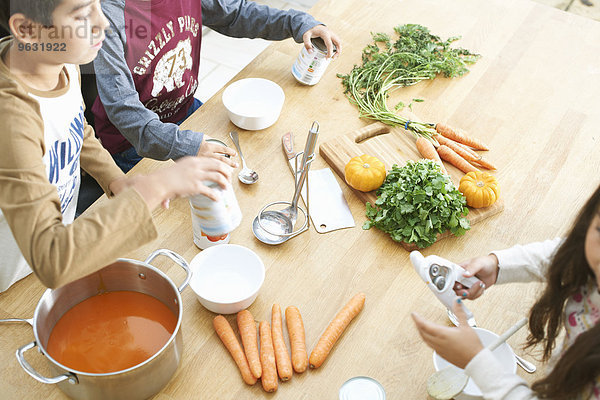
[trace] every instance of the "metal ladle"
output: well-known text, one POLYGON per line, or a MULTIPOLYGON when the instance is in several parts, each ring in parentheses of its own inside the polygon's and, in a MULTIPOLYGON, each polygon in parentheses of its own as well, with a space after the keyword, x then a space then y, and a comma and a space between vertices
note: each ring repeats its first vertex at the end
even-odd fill
POLYGON ((282 201, 270 203, 262 209, 254 220, 252 228, 255 236, 264 243, 273 245, 282 243, 304 231, 307 226, 309 217, 307 212, 298 207, 298 203, 301 191, 305 181, 307 180, 310 163, 313 159, 319 128, 318 122, 314 121, 309 132, 299 171, 300 177, 295 182, 295 191, 291 202, 282 201), (303 226, 296 231, 294 229, 298 215, 298 208, 303 213, 305 220, 303 226), (280 210, 265 210, 277 204, 288 204, 288 207, 280 210))

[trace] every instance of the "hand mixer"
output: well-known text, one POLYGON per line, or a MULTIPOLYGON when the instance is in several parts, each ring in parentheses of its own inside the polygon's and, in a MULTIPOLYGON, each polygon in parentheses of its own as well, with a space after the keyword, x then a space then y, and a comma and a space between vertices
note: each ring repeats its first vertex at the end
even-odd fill
MULTIPOLYGON (((436 255, 432 255, 425 257, 418 251, 412 251, 410 254, 410 259, 416 271, 429 288, 444 305, 451 311, 455 300, 457 296, 453 289, 455 282, 458 282, 468 288, 480 280, 474 277, 463 277, 465 271, 461 266, 436 255)), ((467 315, 467 319, 474 318, 471 312, 463 303, 463 308, 467 315)))
MULTIPOLYGON (((447 308, 450 319, 456 318, 452 312, 452 307, 453 303, 457 297, 453 289, 454 283, 457 281, 466 287, 470 287, 480 280, 474 277, 463 277, 464 268, 450 261, 435 255, 431 255, 425 258, 419 251, 413 251, 410 255, 410 259, 415 269, 430 289, 436 296, 447 308)), ((536 372, 536 366, 528 361, 515 354, 517 364, 523 368, 526 372, 531 373, 536 372)), ((462 306, 467 315, 468 324, 473 327, 476 325, 472 312, 463 303, 462 306)), ((458 324, 453 320, 456 326, 458 324)))

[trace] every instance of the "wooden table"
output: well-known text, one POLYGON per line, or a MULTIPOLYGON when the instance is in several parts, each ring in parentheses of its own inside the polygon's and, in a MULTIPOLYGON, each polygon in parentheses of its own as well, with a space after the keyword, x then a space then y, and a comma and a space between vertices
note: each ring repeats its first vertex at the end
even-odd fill
MULTIPOLYGON (((263 76, 283 86, 287 98, 281 115, 275 126, 260 132, 240 131, 240 139, 248 163, 259 172, 260 181, 252 186, 233 183, 244 215, 241 225, 231 234, 231 242, 249 247, 260 255, 267 269, 265 282, 251 310, 257 320, 269 319, 272 303, 298 306, 304 317, 308 347, 311 351, 330 319, 349 298, 361 290, 367 294, 366 307, 345 333, 324 365, 281 384, 276 394, 266 394, 258 383, 252 388, 244 384, 232 360, 212 330, 213 314, 201 307, 190 288, 184 291, 184 354, 179 370, 156 399, 336 399, 342 382, 360 374, 373 377, 383 385, 389 399, 426 399, 425 380, 433 371, 432 352, 419 338, 409 315, 413 310, 441 324, 448 324, 444 310, 414 272, 402 247, 377 230, 363 231, 364 206, 342 180, 339 180, 358 226, 322 235, 312 229, 280 246, 270 247, 253 238, 250 223, 262 206, 272 201, 292 198, 292 180, 280 148, 281 134, 293 130, 296 148, 302 147, 312 120, 318 120, 321 127, 320 142, 368 124, 357 117, 357 109, 346 100, 336 73, 346 73, 359 62, 362 49, 370 42, 369 32, 391 32, 394 26, 405 23, 421 23, 443 38, 461 34, 459 45, 483 55, 467 76, 453 80, 441 78, 397 91, 396 97, 407 102, 416 97, 426 100, 413 110, 428 121, 444 121, 479 135, 491 148, 489 157, 499 168, 497 173, 506 207, 503 213, 475 225, 464 237, 445 239, 423 251, 458 261, 519 243, 545 239, 564 234, 576 212, 600 182, 600 113, 600 23, 523 0, 407 0, 402 2, 373 0, 321 0, 311 12, 344 38, 343 55, 330 65, 322 81, 314 87, 301 86, 289 71, 302 46, 290 40, 272 44, 234 79, 263 76)), ((13 351, 34 338, 30 326, 6 325, 0 327, 0 399, 64 399, 60 389, 38 383, 20 369, 13 351)), ((500 333, 526 314, 541 287, 537 285, 516 284, 491 288, 481 300, 469 304, 481 326, 500 333)), ((189 206, 185 200, 176 200, 170 209, 155 212, 160 238, 125 257, 142 260, 156 248, 170 248, 190 260, 200 251, 193 245, 189 206)), ((0 295, 0 317, 31 317, 44 288, 32 275, 0 295)), ((228 120, 219 92, 185 122, 186 126, 231 143, 226 133, 235 128, 228 120)), ((166 259, 155 263, 179 283, 184 273, 166 259)), ((518 353, 527 333, 523 330, 508 341, 518 353)), ((162 163, 144 160, 133 173, 161 167, 162 163)), ((31 353, 30 361, 44 372, 44 357, 31 353)), ((312 168, 328 166, 318 156, 312 168)), ((541 374, 528 375, 518 371, 530 383, 541 374)))

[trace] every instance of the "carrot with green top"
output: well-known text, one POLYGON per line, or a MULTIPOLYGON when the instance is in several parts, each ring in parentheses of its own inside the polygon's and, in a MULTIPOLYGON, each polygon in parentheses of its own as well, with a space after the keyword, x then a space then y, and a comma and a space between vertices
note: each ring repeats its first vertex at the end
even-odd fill
POLYGON ((442 145, 438 147, 437 151, 441 158, 446 161, 453 165, 457 168, 465 173, 473 171, 480 171, 449 147, 445 145, 442 145))
POLYGON ((311 368, 318 368, 325 360, 335 344, 352 320, 359 314, 363 307, 366 297, 364 293, 358 293, 342 308, 331 322, 320 338, 316 346, 311 353, 309 360, 309 364, 311 368))
POLYGON ((484 157, 479 154, 475 153, 471 148, 461 143, 456 142, 458 146, 473 154, 477 157, 477 160, 472 162, 474 165, 480 167, 485 168, 491 170, 495 170, 497 169, 491 162, 487 161, 484 157))
POLYGON ((483 158, 480 154, 476 153, 472 148, 464 144, 460 143, 448 138, 443 137, 444 136, 438 135, 437 134, 436 138, 440 138, 441 137, 445 138, 448 141, 450 141, 470 154, 477 159, 483 158))
POLYGON ((278 386, 278 377, 277 373, 274 349, 271 334, 271 328, 268 322, 262 320, 259 324, 260 348, 260 358, 262 366, 262 371, 261 382, 264 390, 268 392, 273 392, 277 390, 278 386))
POLYGON ((482 156, 476 153, 472 150, 466 146, 440 135, 434 136, 441 145, 445 145, 452 149, 459 155, 472 164, 481 164, 482 167, 488 169, 496 169, 492 164, 484 160, 482 156))
POLYGON ((254 377, 257 379, 261 377, 262 372, 257 341, 257 333, 256 324, 253 316, 249 310, 243 310, 237 313, 237 323, 245 354, 251 371, 254 377))
POLYGON ((461 131, 444 124, 438 123, 435 127, 436 131, 441 135, 448 138, 460 143, 464 144, 478 150, 490 150, 484 143, 477 139, 471 136, 467 135, 461 131))
POLYGON ((222 315, 219 315, 213 319, 213 325, 217 334, 231 355, 238 367, 245 383, 249 385, 254 385, 257 381, 251 371, 247 360, 243 350, 230 324, 222 315))
POLYGON ((288 306, 285 311, 286 323, 288 331, 291 349, 291 354, 293 369, 298 373, 302 373, 308 368, 308 356, 306 348, 304 324, 299 310, 296 306, 288 306))
POLYGON ((423 158, 429 159, 434 161, 439 164, 441 169, 443 173, 447 175, 448 173, 433 144, 429 140, 419 136, 416 140, 416 145, 417 149, 423 158))
POLYGON ((293 372, 291 361, 283 335, 281 309, 279 304, 273 304, 272 309, 272 315, 271 322, 273 346, 275 351, 275 357, 278 373, 281 380, 286 381, 292 378, 293 372))
POLYGON ((488 161, 483 158, 483 157, 478 160, 471 163, 475 164, 474 165, 490 170, 496 170, 496 167, 488 161))

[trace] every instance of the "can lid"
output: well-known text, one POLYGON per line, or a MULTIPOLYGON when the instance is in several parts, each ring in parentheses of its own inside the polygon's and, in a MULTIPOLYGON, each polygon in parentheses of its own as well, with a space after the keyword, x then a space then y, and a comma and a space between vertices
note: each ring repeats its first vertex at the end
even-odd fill
POLYGON ((341 387, 339 393, 339 400, 385 400, 386 398, 385 391, 382 385, 374 379, 366 376, 357 376, 346 381, 341 387))
MULTIPOLYGON (((327 53, 327 47, 322 38, 318 37, 316 37, 310 39, 313 46, 319 50, 325 53, 327 53)), ((334 53, 338 50, 335 45, 334 43, 333 53, 334 53)))
POLYGON ((221 145, 225 147, 228 147, 226 143, 218 139, 213 138, 209 138, 204 141, 208 142, 213 143, 221 145))
MULTIPOLYGON (((210 143, 212 143, 220 145, 224 147, 228 147, 226 143, 218 139, 212 138, 208 138, 210 139, 206 139, 205 142, 210 143)), ((224 157, 229 158, 230 158, 230 155, 222 153, 224 157)))

